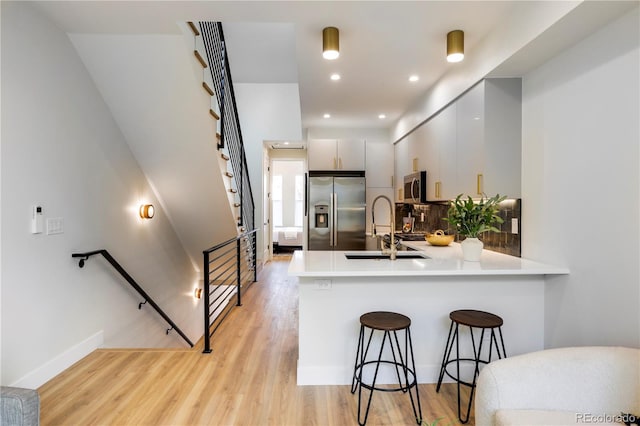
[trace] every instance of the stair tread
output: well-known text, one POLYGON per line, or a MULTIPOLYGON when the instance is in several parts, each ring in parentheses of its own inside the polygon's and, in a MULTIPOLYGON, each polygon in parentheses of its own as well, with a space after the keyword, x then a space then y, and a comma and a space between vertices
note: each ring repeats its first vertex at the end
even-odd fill
POLYGON ((200 35, 200 33, 195 24, 191 21, 190 22, 189 20, 188 25, 196 37, 200 35))

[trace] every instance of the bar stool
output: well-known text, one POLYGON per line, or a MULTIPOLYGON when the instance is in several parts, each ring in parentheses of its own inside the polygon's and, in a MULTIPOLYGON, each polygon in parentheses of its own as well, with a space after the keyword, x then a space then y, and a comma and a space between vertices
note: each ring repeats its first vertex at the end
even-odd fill
POLYGON ((351 389, 353 395, 358 389, 358 422, 360 426, 364 426, 367 420, 374 390, 386 392, 402 391, 404 393, 409 393, 414 416, 418 425, 422 424, 422 416, 418 390, 414 357, 410 331, 411 320, 407 316, 392 312, 367 312, 360 317, 360 331, 351 389), (391 365, 399 382, 397 387, 384 387, 376 386, 380 365, 391 365), (367 355, 369 351, 374 331, 382 331, 383 333, 377 360, 367 360, 367 355), (368 389, 370 392, 363 419, 361 422, 362 388, 368 389), (363 379, 363 370, 370 370, 376 366, 371 383, 366 383, 363 379), (388 340, 392 359, 383 359, 383 351, 388 340), (404 351, 400 344, 397 332, 404 330, 404 351), (369 334, 365 347, 365 328, 371 329, 369 334), (413 388, 415 393, 415 401, 412 391, 413 388))
POLYGON ((458 410, 458 417, 462 424, 468 422, 479 370, 479 365, 491 362, 492 353, 494 345, 499 359, 505 357, 506 353, 501 328, 504 319, 494 314, 476 310, 457 310, 450 313, 451 324, 437 385, 436 392, 439 392, 443 378, 445 374, 457 382, 458 410), (460 358, 458 331, 460 325, 469 326, 474 358, 460 358), (461 417, 460 399, 460 385, 470 386, 471 391, 465 420, 461 417), (474 363, 474 371, 472 383, 465 381, 460 378, 460 361, 470 361, 474 363), (489 345, 489 354, 486 360, 481 359, 481 354, 485 331, 490 328, 489 345), (473 331, 474 327, 481 329, 479 344, 477 350, 473 331), (450 363, 456 363, 456 375, 451 374, 447 368, 450 363), (498 331, 502 350, 501 354, 495 331, 496 327, 498 331), (456 348, 456 357, 451 360, 451 353, 455 342, 456 348))

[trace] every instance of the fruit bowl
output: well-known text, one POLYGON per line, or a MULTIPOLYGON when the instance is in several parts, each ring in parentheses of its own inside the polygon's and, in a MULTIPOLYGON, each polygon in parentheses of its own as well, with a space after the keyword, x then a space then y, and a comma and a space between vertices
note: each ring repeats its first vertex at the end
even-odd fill
POLYGON ((430 244, 436 246, 448 246, 454 239, 454 235, 445 235, 444 230, 438 230, 433 233, 427 233, 425 236, 425 240, 430 244))

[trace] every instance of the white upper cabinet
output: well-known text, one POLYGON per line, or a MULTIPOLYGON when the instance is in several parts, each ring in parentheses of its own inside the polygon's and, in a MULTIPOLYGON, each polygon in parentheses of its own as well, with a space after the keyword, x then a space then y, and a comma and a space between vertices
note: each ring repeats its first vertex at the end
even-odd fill
POLYGON ((456 185, 456 111, 455 106, 450 106, 442 111, 418 128, 404 140, 397 144, 406 144, 406 160, 405 174, 426 170, 427 174, 426 189, 428 201, 448 200, 455 191, 456 185))
POLYGON ((521 78, 509 78, 507 79, 487 79, 480 82, 456 101, 458 142, 457 155, 458 192, 475 197, 483 195, 492 196, 499 193, 514 199, 521 196, 521 78))
POLYGON ((395 179, 394 183, 395 189, 395 194, 394 199, 398 202, 402 202, 404 197, 403 190, 403 180, 404 176, 410 173, 411 168, 410 164, 411 158, 409 155, 409 139, 413 136, 411 135, 394 145, 394 163, 395 179))
POLYGON ((365 140, 359 140, 313 139, 315 140, 309 140, 307 150, 309 170, 356 170, 360 171, 365 170, 365 140))
POLYGON ((307 148, 308 164, 309 170, 332 170, 336 169, 336 159, 337 141, 334 139, 317 139, 313 140, 309 140, 307 148))
POLYGON ((403 176, 413 172, 414 166, 427 172, 427 201, 439 201, 453 199, 459 194, 474 197, 500 195, 517 198, 521 195, 521 78, 501 79, 485 79, 472 88, 453 103, 432 117, 395 145, 396 189, 401 188, 403 176))
POLYGON ((366 145, 366 169, 367 187, 386 188, 392 188, 393 184, 394 164, 393 160, 394 156, 394 146, 389 143, 374 143, 368 142, 366 145))
POLYGON ((521 197, 522 127, 522 80, 518 78, 510 78, 508 79, 485 79, 484 163, 483 176, 483 192, 490 196, 497 194, 505 195, 512 199, 521 197))
POLYGON ((430 177, 429 169, 427 169, 427 199, 431 201, 447 200, 455 197, 457 190, 456 155, 457 136, 456 131, 456 107, 455 104, 448 107, 442 111, 430 121, 432 129, 433 147, 426 152, 428 162, 430 156, 437 157, 437 175, 430 177))
POLYGON ((484 84, 482 81, 456 101, 457 127, 457 168, 458 192, 474 197, 482 195, 482 185, 484 170, 484 118, 485 114, 484 101, 484 84))

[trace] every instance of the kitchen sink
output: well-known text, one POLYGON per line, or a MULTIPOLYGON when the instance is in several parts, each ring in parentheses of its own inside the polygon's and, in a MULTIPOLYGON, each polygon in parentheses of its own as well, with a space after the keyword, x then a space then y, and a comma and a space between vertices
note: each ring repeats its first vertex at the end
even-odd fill
MULTIPOLYGON (((353 252, 345 252, 345 257, 348 259, 390 259, 390 253, 384 253, 380 251, 357 251, 353 252)), ((430 259, 427 255, 417 251, 400 251, 396 253, 396 260, 405 259, 430 259)))

